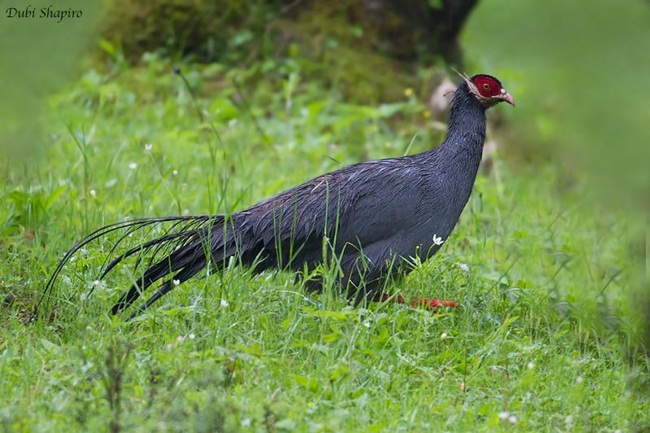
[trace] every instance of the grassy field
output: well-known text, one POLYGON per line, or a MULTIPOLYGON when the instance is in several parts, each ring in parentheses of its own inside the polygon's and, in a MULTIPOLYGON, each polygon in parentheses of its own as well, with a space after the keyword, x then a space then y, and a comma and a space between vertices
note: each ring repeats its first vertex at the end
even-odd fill
POLYGON ((180 286, 150 311, 131 322, 109 316, 108 308, 130 281, 129 267, 120 268, 111 279, 96 281, 98 271, 115 238, 99 241, 82 250, 62 274, 43 320, 25 323, 59 257, 77 240, 99 226, 131 217, 235 211, 316 175, 359 160, 423 151, 440 142, 443 134, 431 128, 425 107, 406 92, 404 102, 377 106, 344 104, 335 92, 301 79, 300 70, 287 71, 284 81, 237 87, 230 78, 247 71, 224 71, 216 67, 185 67, 188 81, 198 96, 195 104, 181 77, 171 74, 171 66, 151 56, 141 68, 117 70, 105 75, 91 70, 52 102, 45 141, 47 157, 5 172, 0 211, 0 293, 3 298, 0 327, 0 425, 4 431, 315 431, 412 432, 437 431, 649 431, 648 364, 637 349, 639 323, 628 295, 637 282, 626 222, 585 202, 581 182, 570 185, 557 168, 512 169, 496 160, 493 172, 479 176, 474 193, 453 235, 438 255, 391 288, 404 297, 429 296, 459 301, 461 308, 435 311, 381 302, 356 310, 333 292, 309 297, 288 273, 265 273, 257 276, 237 267, 180 286))

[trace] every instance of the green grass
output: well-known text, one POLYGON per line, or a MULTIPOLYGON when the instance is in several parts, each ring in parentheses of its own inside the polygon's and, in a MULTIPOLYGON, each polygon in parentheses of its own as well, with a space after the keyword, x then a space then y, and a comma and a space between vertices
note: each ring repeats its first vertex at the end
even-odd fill
POLYGON ((497 175, 482 175, 455 232, 440 253, 390 289, 396 294, 458 300, 462 308, 436 312, 388 303, 353 309, 334 293, 308 297, 287 273, 253 275, 238 267, 182 285, 150 311, 130 323, 108 315, 108 308, 129 282, 128 267, 102 282, 87 296, 111 244, 109 239, 86 247, 64 271, 50 305, 49 319, 26 325, 26 320, 58 258, 77 240, 95 228, 127 217, 232 211, 241 208, 323 172, 360 160, 426 150, 443 138, 429 127, 425 108, 414 99, 377 107, 346 105, 334 91, 301 79, 299 68, 269 82, 237 90, 227 78, 246 71, 223 71, 216 67, 186 69, 206 121, 201 122, 186 87, 166 63, 151 57, 142 68, 122 70, 110 76, 91 71, 53 102, 46 141, 47 159, 34 160, 25 170, 7 170, 2 191, 0 292, 4 299, 0 324, 0 423, 6 431, 330 431, 647 431, 650 427, 650 399, 642 393, 649 382, 647 361, 636 351, 638 323, 628 297, 636 279, 626 221, 591 207, 582 197, 581 185, 567 190, 556 168, 514 170, 496 162, 497 175))

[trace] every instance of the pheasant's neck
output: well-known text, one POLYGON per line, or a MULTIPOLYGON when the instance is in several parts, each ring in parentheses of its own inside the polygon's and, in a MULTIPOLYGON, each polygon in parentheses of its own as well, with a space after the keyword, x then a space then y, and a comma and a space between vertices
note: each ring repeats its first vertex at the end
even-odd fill
POLYGON ((459 89, 455 92, 448 125, 448 133, 443 145, 457 152, 468 153, 468 156, 476 158, 480 161, 481 156, 486 133, 486 119, 484 107, 470 94, 466 84, 462 84, 459 89))
POLYGON ((462 84, 455 93, 449 120, 447 137, 441 145, 427 156, 432 159, 430 168, 438 173, 442 173, 446 183, 450 189, 450 196, 464 205, 470 195, 478 170, 481 160, 486 131, 486 122, 485 109, 474 97, 469 94, 466 84, 462 84))

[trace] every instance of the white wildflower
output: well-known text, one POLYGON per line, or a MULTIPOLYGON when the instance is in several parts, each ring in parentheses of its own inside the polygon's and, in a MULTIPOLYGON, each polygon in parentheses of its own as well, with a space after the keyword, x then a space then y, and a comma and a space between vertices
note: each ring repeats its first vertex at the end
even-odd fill
POLYGON ((445 332, 444 332, 440 335, 440 339, 443 340, 447 338, 448 338, 448 334, 445 332))
POLYGON ((152 150, 153 146, 152 144, 148 143, 146 144, 145 145, 145 151, 150 152, 152 150))
POLYGON ((174 176, 177 176, 179 174, 178 170, 174 169, 172 172, 173 177, 174 176))
POLYGON ((461 270, 465 272, 469 272, 469 266, 467 264, 463 263, 458 263, 458 265, 461 270))
POLYGON ((172 282, 174 286, 178 286, 180 284, 180 280, 176 279, 173 279, 172 282))
POLYGON ((137 168, 137 163, 133 162, 129 164, 129 168, 132 170, 138 169, 137 168))
POLYGON ((584 377, 581 375, 577 377, 576 380, 577 383, 580 384, 584 382, 584 377))
POLYGON ((506 411, 501 411, 503 412, 499 412, 498 416, 500 420, 505 421, 507 421, 513 424, 515 424, 519 421, 515 415, 511 415, 510 412, 506 411))
POLYGON ((445 241, 441 238, 443 237, 438 236, 435 234, 434 233, 432 240, 434 244, 438 246, 443 244, 444 242, 445 241))
POLYGON ((195 339, 195 335, 194 333, 190 333, 188 336, 188 337, 190 340, 194 340, 195 339))
POLYGON ((224 299, 221 299, 220 304, 221 307, 224 308, 228 307, 229 305, 228 301, 224 299))
POLYGON ((89 193, 93 198, 97 198, 97 195, 96 190, 92 189, 91 189, 89 193))
POLYGON ((534 369, 535 365, 534 362, 530 361, 532 362, 528 362, 526 367, 527 367, 528 370, 530 370, 534 369))

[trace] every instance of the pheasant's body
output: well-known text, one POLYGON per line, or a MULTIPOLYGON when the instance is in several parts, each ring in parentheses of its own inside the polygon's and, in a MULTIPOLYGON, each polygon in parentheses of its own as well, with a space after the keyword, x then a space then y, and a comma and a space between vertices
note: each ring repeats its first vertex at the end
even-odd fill
MULTIPOLYGON (((485 109, 499 100, 513 101, 494 78, 480 75, 464 81, 455 92, 447 137, 437 149, 415 155, 360 163, 320 176, 242 211, 226 216, 171 217, 133 221, 106 227, 89 236, 68 253, 48 284, 48 290, 65 262, 77 249, 94 239, 116 229, 134 230, 163 221, 175 221, 183 226, 178 230, 130 250, 114 259, 104 270, 103 276, 125 257, 149 251, 156 257, 137 282, 113 307, 113 313, 118 313, 135 301, 140 293, 159 280, 164 281, 158 291, 142 308, 146 307, 180 283, 190 278, 206 267, 209 261, 211 267, 221 268, 233 258, 260 271, 271 268, 300 270, 313 269, 324 261, 324 250, 330 249, 339 262, 342 272, 340 284, 355 303, 377 296, 380 281, 389 274, 405 269, 404 262, 416 256, 424 260, 436 253, 452 231, 471 193, 481 158, 485 132, 485 109), (476 88, 483 78, 500 91, 496 96, 486 97, 476 88), (170 253, 160 256, 162 250, 170 253)), ((309 282, 310 288, 318 288, 317 283, 309 282)))

